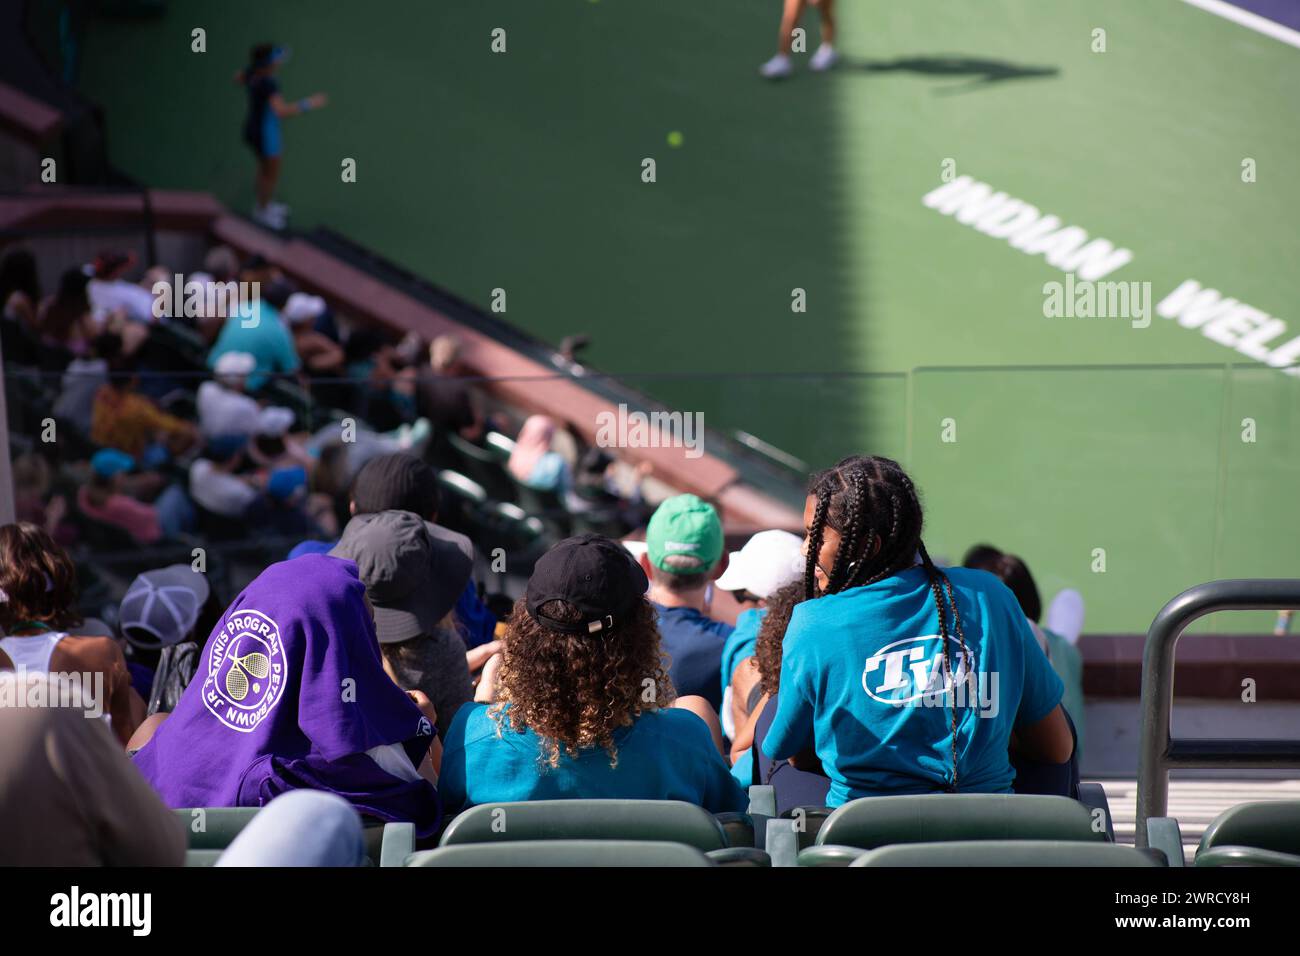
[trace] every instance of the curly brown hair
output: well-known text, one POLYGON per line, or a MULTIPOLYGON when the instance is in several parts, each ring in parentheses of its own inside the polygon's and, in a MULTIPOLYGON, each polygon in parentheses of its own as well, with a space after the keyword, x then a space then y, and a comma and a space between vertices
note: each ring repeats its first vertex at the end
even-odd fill
POLYGON ((0 604, 0 626, 6 631, 23 622, 40 622, 60 631, 79 626, 83 620, 76 610, 77 580, 75 566, 65 550, 42 528, 32 523, 21 522, 0 526, 0 584, 4 597, 0 604))
MULTIPOLYGON (((571 635, 547 628, 531 617, 522 597, 515 604, 506 629, 496 700, 490 712, 501 734, 506 721, 516 733, 531 728, 542 740, 541 760, 551 767, 557 767, 562 753, 573 758, 582 750, 601 746, 609 754, 611 767, 618 766, 614 731, 631 724, 644 713, 668 707, 676 696, 661 654, 656 610, 645 597, 638 599, 623 624, 613 630, 592 634, 571 635)), ((541 605, 540 612, 559 621, 578 621, 582 614, 566 602, 555 600, 541 605)))
POLYGON ((755 658, 760 677, 760 683, 765 694, 771 696, 777 694, 782 660, 783 639, 795 606, 805 600, 803 581, 796 581, 776 591, 766 601, 766 613, 760 625, 756 639, 755 658))

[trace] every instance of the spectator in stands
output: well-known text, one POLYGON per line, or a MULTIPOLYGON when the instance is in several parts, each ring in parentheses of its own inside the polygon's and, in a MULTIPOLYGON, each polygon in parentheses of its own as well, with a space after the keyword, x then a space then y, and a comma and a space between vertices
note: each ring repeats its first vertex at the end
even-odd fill
POLYGON ((204 258, 204 270, 210 277, 212 282, 223 283, 238 280, 240 268, 239 257, 229 246, 221 245, 214 247, 208 251, 204 258))
POLYGON ((640 561, 650 577, 650 598, 656 611, 663 650, 670 660, 670 676, 678 694, 704 697, 717 712, 722 703, 721 678, 722 652, 734 627, 708 617, 712 598, 712 581, 717 575, 723 548, 722 524, 713 506, 688 493, 668 499, 654 512, 646 532, 647 551, 640 561))
POLYGON ((93 405, 90 438, 98 445, 117 448, 134 457, 143 457, 151 462, 182 455, 197 442, 200 433, 194 424, 164 412, 152 401, 136 391, 139 379, 138 373, 130 359, 119 358, 110 362, 111 378, 96 391, 93 405))
POLYGON ((282 150, 280 120, 285 117, 295 116, 326 106, 327 99, 324 93, 317 93, 291 104, 283 99, 275 74, 288 55, 288 50, 270 43, 262 43, 251 48, 249 65, 235 75, 235 82, 247 89, 248 107, 243 129, 243 139, 254 152, 257 162, 255 182, 256 202, 253 212, 254 219, 270 228, 281 229, 287 224, 288 207, 273 200, 280 173, 282 150))
POLYGON ((358 408, 377 431, 393 430, 414 416, 415 410, 413 373, 407 369, 403 355, 378 332, 368 328, 357 328, 349 335, 344 351, 347 377, 352 385, 353 396, 347 407, 358 408))
POLYGON ((196 398, 199 425, 205 439, 226 435, 251 435, 255 429, 261 407, 258 401, 245 393, 246 378, 256 370, 256 360, 250 352, 229 351, 222 354, 213 366, 214 378, 199 385, 196 398))
POLYGON ((214 379, 200 383, 197 393, 197 406, 200 429, 206 438, 230 435, 254 436, 266 429, 277 430, 283 425, 282 435, 294 419, 293 411, 277 406, 264 406, 246 392, 248 377, 256 371, 256 359, 250 353, 233 351, 222 354, 214 365, 214 379))
POLYGON ((784 639, 778 704, 761 748, 767 757, 790 760, 797 769, 814 770, 819 765, 831 781, 826 803, 832 807, 864 795, 942 792, 1010 792, 1014 773, 1007 752, 1014 733, 1018 750, 1035 760, 1058 764, 1069 761, 1073 744, 1068 721, 1060 705, 1063 686, 1039 648, 1013 595, 991 575, 963 569, 938 570, 922 543, 922 508, 912 482, 897 463, 881 457, 851 457, 813 476, 805 506, 805 599, 794 611, 784 639), (902 666, 915 656, 899 645, 922 647, 919 666, 902 666))
POLYGON ((314 324, 327 310, 327 304, 322 297, 296 292, 289 296, 282 313, 289 326, 296 351, 307 373, 314 376, 340 376, 344 370, 344 350, 334 341, 314 328, 314 324))
POLYGON ((110 364, 118 360, 122 353, 122 338, 113 332, 103 332, 94 338, 86 355, 74 357, 63 372, 60 391, 52 410, 57 421, 62 425, 72 424, 82 436, 89 437, 92 429, 95 399, 101 387, 109 382, 110 364))
POLYGON ((330 481, 345 492, 353 479, 368 461, 378 456, 407 451, 420 457, 433 434, 428 419, 420 418, 411 424, 405 424, 388 432, 376 432, 353 420, 331 423, 318 430, 304 445, 308 453, 323 464, 327 453, 336 446, 341 446, 341 454, 330 452, 337 475, 330 481))
POLYGON ((247 439, 243 436, 224 436, 208 442, 204 457, 196 459, 189 468, 189 493, 194 502, 209 513, 226 518, 242 518, 258 498, 261 490, 255 476, 237 474, 243 462, 247 439))
POLYGON ((795 581, 802 572, 801 538, 782 529, 757 532, 739 551, 731 552, 726 570, 716 582, 716 588, 730 592, 741 607, 734 630, 728 637, 722 651, 721 677, 723 689, 723 704, 719 715, 728 737, 734 737, 735 728, 743 724, 752 706, 751 696, 758 684, 758 671, 752 659, 759 628, 765 614, 767 600, 779 589, 795 581))
POLYGON ((258 499, 256 507, 244 515, 250 524, 266 533, 284 537, 315 537, 323 532, 306 510, 308 495, 308 477, 305 469, 297 464, 271 471, 267 474, 265 482, 266 494, 258 499))
POLYGON ((461 359, 462 346, 458 339, 450 335, 440 335, 434 339, 429 348, 429 365, 431 374, 420 377, 417 393, 419 414, 429 419, 440 432, 454 431, 467 440, 478 442, 484 433, 484 418, 476 390, 463 378, 471 373, 461 359))
POLYGON ((178 483, 170 483, 151 504, 123 492, 123 477, 135 468, 136 462, 132 457, 117 449, 101 449, 91 458, 91 481, 79 489, 77 504, 81 512, 91 519, 127 531, 137 543, 148 545, 193 530, 195 519, 194 509, 183 488, 178 483))
POLYGON ((65 547, 75 543, 77 535, 75 526, 67 520, 68 502, 62 494, 51 495, 52 479, 50 464, 43 454, 34 451, 24 453, 13 460, 14 513, 17 521, 32 523, 44 529, 56 541, 65 547))
MULTIPOLYGON (((357 475, 350 492, 350 511, 358 515, 394 509, 411 512, 429 522, 437 524, 441 502, 436 477, 432 468, 414 454, 396 453, 372 459, 357 475)), ((454 605, 458 632, 469 651, 469 670, 475 673, 485 664, 489 653, 500 649, 493 641, 497 618, 480 601, 474 581, 469 578, 454 605)))
POLYGON ((422 691, 430 700, 439 716, 439 732, 444 735, 456 711, 473 696, 464 643, 449 617, 469 581, 473 564, 473 546, 467 538, 400 509, 355 515, 330 555, 354 561, 374 611, 376 633, 391 677, 405 689, 422 691))
MULTIPOLYGON (((358 473, 351 486, 349 501, 350 517, 394 510, 408 512, 431 523, 437 524, 440 504, 436 475, 431 467, 418 457, 404 452, 373 457, 358 473)), ((467 649, 466 656, 470 673, 477 673, 500 646, 495 640, 496 618, 480 600, 475 582, 469 576, 455 604, 454 611, 456 633, 467 649)), ((333 542, 305 541, 294 548, 289 557, 305 553, 323 553, 333 546, 333 542)), ((398 657, 400 648, 393 648, 391 655, 386 648, 386 658, 398 657)), ((400 677, 402 670, 394 663, 400 677)), ((448 711, 448 721, 454 711, 448 711)))
MULTIPOLYGON (((112 314, 122 313, 130 320, 148 325, 155 322, 154 309, 155 298, 150 289, 152 282, 147 286, 128 281, 123 277, 138 263, 134 253, 106 251, 99 254, 90 267, 91 277, 87 285, 87 295, 98 326, 104 326, 112 314)), ((165 269, 162 274, 165 281, 171 281, 171 274, 165 269)))
POLYGON ((1039 625, 1042 615, 1041 598, 1032 574, 1022 559, 987 545, 977 545, 966 554, 962 566, 991 573, 1004 583, 1016 597, 1039 644, 1064 686, 1061 704, 1072 722, 1076 736, 1076 755, 1081 755, 1085 734, 1084 702, 1082 684, 1083 664, 1080 652, 1067 638, 1039 625))
POLYGON ((170 807, 262 806, 279 794, 302 788, 338 793, 360 811, 387 821, 411 821, 422 838, 435 833, 441 815, 434 785, 441 749, 433 728, 437 716, 424 696, 401 691, 384 672, 372 616, 354 563, 322 555, 310 555, 269 566, 236 598, 208 639, 198 673, 176 707, 134 757, 137 766, 170 807))
POLYGON ((208 367, 214 370, 223 355, 229 352, 241 352, 251 354, 254 359, 254 372, 247 376, 246 387, 251 392, 257 392, 265 385, 270 376, 298 372, 301 365, 292 337, 276 308, 262 297, 251 302, 242 301, 237 313, 228 317, 208 355, 208 367))
POLYGON ((127 662, 135 689, 151 705, 158 671, 168 687, 157 688, 160 692, 169 690, 174 696, 163 710, 172 710, 180 697, 174 692, 189 685, 195 671, 198 647, 221 612, 220 607, 211 615, 212 595, 206 575, 187 564, 176 564, 138 574, 128 587, 119 607, 118 618, 119 633, 128 646, 127 662))
POLYGON ((5 865, 21 867, 76 866, 182 866, 187 840, 185 825, 163 803, 126 756, 103 721, 86 719, 85 710, 91 702, 68 695, 68 706, 7 706, 4 701, 28 700, 33 693, 50 701, 65 692, 47 674, 0 673, 0 845, 5 865))
POLYGON ((507 463, 507 469, 516 480, 530 488, 562 494, 569 490, 572 480, 568 463, 558 452, 551 450, 556 431, 556 424, 550 417, 538 414, 531 416, 524 422, 507 463))
POLYGON ((36 310, 41 300, 39 277, 35 255, 29 248, 21 247, 8 250, 0 260, 0 309, 7 320, 20 322, 29 328, 34 327, 36 310))
POLYGON ((269 470, 293 466, 300 466, 310 471, 315 461, 298 439, 290 434, 290 429, 295 419, 294 413, 289 409, 271 406, 260 409, 253 433, 253 441, 248 450, 251 459, 261 468, 269 470))
POLYGON ((0 630, 7 636, 0 638, 0 668, 31 672, 88 675, 94 705, 101 709, 124 746, 143 717, 145 704, 132 689, 130 677, 120 646, 110 637, 75 636, 84 619, 76 611, 77 587, 76 570, 70 557, 44 530, 25 522, 0 526, 0 630))
POLYGON ((758 632, 752 661, 759 675, 759 684, 753 692, 759 696, 753 702, 744 724, 739 728, 732 746, 733 775, 744 785, 761 784, 774 787, 778 814, 786 814, 797 806, 824 806, 831 781, 814 762, 812 770, 799 770, 788 760, 772 760, 763 752, 762 745, 778 707, 778 695, 782 656, 782 644, 795 606, 804 600, 803 581, 783 586, 770 596, 758 632))
POLYGON ((477 804, 536 799, 581 798, 680 799, 714 812, 743 811, 747 805, 746 793, 731 777, 718 750, 716 730, 697 714, 711 715, 706 703, 697 699, 677 699, 662 660, 653 609, 644 596, 647 584, 643 570, 618 543, 595 535, 582 535, 563 541, 539 560, 524 595, 516 604, 504 638, 504 651, 479 684, 479 701, 460 709, 447 734, 441 781, 442 792, 449 812, 477 804))
POLYGON ((74 357, 85 354, 91 341, 99 330, 92 316, 91 304, 87 291, 90 278, 81 269, 68 269, 61 277, 58 291, 43 303, 38 313, 37 326, 41 346, 64 351, 74 357))

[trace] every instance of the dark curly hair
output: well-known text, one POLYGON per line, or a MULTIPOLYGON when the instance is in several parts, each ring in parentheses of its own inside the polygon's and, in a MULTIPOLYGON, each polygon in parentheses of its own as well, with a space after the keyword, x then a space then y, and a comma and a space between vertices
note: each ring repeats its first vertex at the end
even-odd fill
POLYGON ((75 567, 67 552, 42 528, 27 521, 0 526, 0 592, 4 593, 0 605, 0 626, 7 630, 27 622, 41 623, 57 630, 66 630, 84 623, 77 611, 77 577, 75 567))
POLYGON ((796 581, 774 592, 766 601, 766 613, 760 625, 756 640, 755 658, 763 692, 771 697, 778 692, 784 636, 795 607, 805 600, 803 581, 796 581))
MULTIPOLYGON (((656 609, 642 597, 632 609, 625 623, 609 632, 575 635, 554 631, 533 620, 522 597, 514 606, 503 641, 503 658, 498 676, 497 699, 490 712, 501 734, 507 722, 516 733, 529 728, 542 738, 541 760, 552 768, 558 765, 562 753, 574 758, 583 749, 603 747, 609 755, 611 767, 618 766, 614 732, 633 723, 641 714, 669 706, 676 695, 661 654, 656 609)), ((560 621, 578 621, 583 616, 567 602, 555 600, 542 604, 541 612, 560 621)))

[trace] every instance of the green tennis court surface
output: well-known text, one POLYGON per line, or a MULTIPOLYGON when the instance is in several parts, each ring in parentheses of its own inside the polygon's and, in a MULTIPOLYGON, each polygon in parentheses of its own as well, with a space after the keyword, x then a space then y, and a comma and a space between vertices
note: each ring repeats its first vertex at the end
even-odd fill
MULTIPOLYGON (((94 21, 87 42, 81 88, 106 107, 114 163, 153 186, 208 189, 242 212, 251 208, 251 161, 239 139, 245 101, 231 78, 254 42, 273 39, 294 49, 280 79, 287 97, 328 91, 329 109, 287 122, 284 189, 297 228, 327 224, 481 305, 506 289, 508 319, 548 341, 583 330, 595 340, 584 358, 721 427, 741 427, 819 466, 852 451, 891 453, 912 468, 927 499, 930 551, 955 559, 977 539, 1023 554, 1046 596, 1072 585, 1087 598, 1089 631, 1143 630, 1165 598, 1203 579, 1300 574, 1300 382, 1153 310, 1188 278, 1286 325, 1271 349, 1299 335, 1297 258, 1300 50, 1174 0, 1002 0, 839 3, 841 67, 829 76, 800 71, 781 85, 760 81, 755 69, 771 53, 780 4, 747 0, 497 0, 491 3, 265 3, 229 0, 218 5, 171 4, 164 19, 94 21), (1064 269, 923 204, 948 168, 1132 253, 1106 280, 1150 284, 1151 319, 1044 317, 1044 283, 1064 281, 1064 269), (190 30, 206 28, 208 53, 190 53, 190 30), (357 159, 358 182, 340 182, 340 162, 357 159), (806 291, 807 312, 791 312, 792 289, 806 291), (491 52, 493 29, 506 30, 506 53, 491 52), (643 159, 655 159, 657 182, 642 182, 643 159), (1095 29, 1105 30, 1106 52, 1094 52, 1095 29), (1243 182, 1243 161, 1254 160, 1255 182, 1243 182)), ((1215 619, 1219 631, 1269 626, 1270 614, 1215 619)))

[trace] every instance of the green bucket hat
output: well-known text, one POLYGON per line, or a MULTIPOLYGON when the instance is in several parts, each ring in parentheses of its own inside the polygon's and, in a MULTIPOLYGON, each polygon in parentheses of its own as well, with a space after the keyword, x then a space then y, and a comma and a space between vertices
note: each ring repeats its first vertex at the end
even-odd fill
POLYGON ((675 574, 698 574, 710 571, 721 558, 724 544, 722 524, 714 507, 693 494, 682 494, 664 501, 655 512, 649 523, 646 534, 647 554, 652 565, 662 571, 675 574), (682 561, 682 557, 693 558, 694 562, 682 561), (671 557, 675 560, 671 566, 666 563, 671 557))

